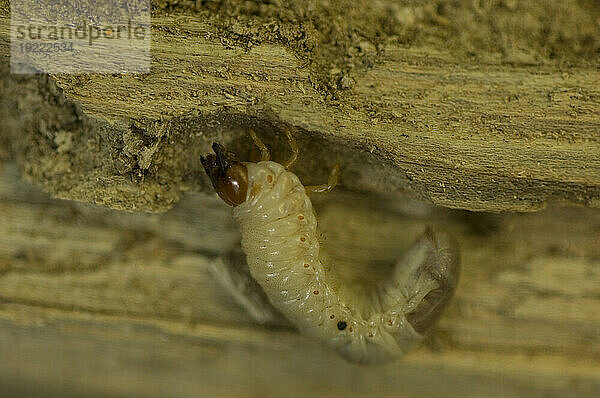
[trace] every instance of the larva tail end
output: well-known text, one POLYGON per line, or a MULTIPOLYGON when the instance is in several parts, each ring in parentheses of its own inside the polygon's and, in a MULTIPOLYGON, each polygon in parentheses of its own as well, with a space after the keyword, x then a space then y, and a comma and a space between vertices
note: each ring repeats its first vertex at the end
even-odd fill
POLYGON ((458 281, 460 273, 460 263, 458 246, 455 240, 448 234, 441 232, 436 232, 432 228, 428 227, 424 234, 424 238, 428 241, 431 246, 431 255, 429 259, 423 266, 422 270, 429 273, 438 283, 439 287, 429 292, 417 306, 414 310, 407 315, 407 319, 418 333, 422 334, 435 324, 447 306, 454 294, 458 281))

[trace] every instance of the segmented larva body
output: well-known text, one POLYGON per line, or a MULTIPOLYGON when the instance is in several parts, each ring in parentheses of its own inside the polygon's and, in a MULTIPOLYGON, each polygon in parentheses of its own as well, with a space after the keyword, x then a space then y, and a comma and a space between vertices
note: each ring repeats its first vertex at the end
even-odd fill
POLYGON ((455 289, 459 271, 458 250, 453 239, 446 234, 429 229, 412 247, 394 269, 391 276, 366 295, 343 283, 322 254, 318 238, 316 217, 306 190, 313 192, 329 191, 336 183, 336 168, 328 185, 305 187, 289 168, 297 160, 297 146, 288 131, 293 154, 286 166, 270 161, 268 150, 251 130, 252 137, 262 153, 263 161, 256 163, 241 163, 236 156, 218 144, 213 144, 214 153, 201 160, 220 197, 233 207, 233 216, 239 222, 243 249, 246 254, 250 273, 263 289, 273 305, 303 332, 328 344, 348 359, 364 363, 378 362, 400 356, 422 339, 422 332, 438 319, 455 289))
MULTIPOLYGON (((345 285, 330 267, 322 262, 317 232, 317 222, 310 200, 297 176, 272 160, 256 163, 246 163, 248 174, 248 188, 246 201, 233 209, 234 218, 239 222, 243 246, 251 274, 263 288, 274 306, 302 331, 327 343, 349 359, 360 362, 374 362, 401 355, 422 338, 407 320, 405 314, 410 313, 429 291, 438 287, 433 278, 415 291, 401 281, 414 281, 401 272, 403 266, 388 283, 382 284, 373 297, 362 297, 345 285)), ((413 257, 426 255, 427 247, 423 247, 419 253, 412 253, 413 257)))

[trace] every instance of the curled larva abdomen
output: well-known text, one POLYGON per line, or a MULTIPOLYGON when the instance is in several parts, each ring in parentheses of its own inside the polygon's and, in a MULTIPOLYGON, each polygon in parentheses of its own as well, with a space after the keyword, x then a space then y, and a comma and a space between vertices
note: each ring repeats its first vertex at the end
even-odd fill
MULTIPOLYGON (((310 200, 297 176, 278 163, 266 160, 256 163, 239 163, 233 154, 216 144, 212 146, 216 154, 203 159, 203 163, 219 195, 228 203, 232 204, 234 218, 239 222, 243 248, 252 277, 260 284, 273 305, 303 332, 328 344, 350 360, 363 363, 379 362, 400 356, 422 339, 422 334, 439 317, 455 289, 459 272, 458 248, 452 238, 446 234, 428 229, 396 266, 391 276, 383 282, 368 296, 356 294, 350 287, 342 282, 331 265, 323 263, 317 235, 317 222, 310 200)), ((323 191, 325 187, 317 186, 316 190, 323 191)))

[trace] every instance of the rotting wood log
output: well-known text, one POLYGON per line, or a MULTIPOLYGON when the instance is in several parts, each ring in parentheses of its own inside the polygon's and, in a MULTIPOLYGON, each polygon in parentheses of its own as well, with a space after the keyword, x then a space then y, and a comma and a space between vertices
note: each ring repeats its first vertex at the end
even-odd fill
POLYGON ((186 195, 171 211, 161 214, 133 214, 50 198, 34 186, 20 182, 15 166, 9 164, 0 175, 0 365, 0 388, 18 395, 54 396, 182 396, 330 396, 332 390, 346 397, 370 396, 375 388, 381 396, 516 397, 596 397, 600 392, 600 321, 597 282, 600 278, 599 213, 596 209, 552 207, 538 213, 493 215, 435 208, 419 203, 398 204, 393 196, 336 192, 316 203, 331 260, 348 281, 374 282, 387 273, 393 261, 429 223, 451 230, 462 246, 463 272, 456 296, 425 344, 401 360, 382 366, 359 366, 347 363, 330 350, 296 332, 284 319, 276 317, 266 323, 256 323, 216 279, 209 264, 240 243, 226 204, 204 194, 186 195))
MULTIPOLYGON (((234 2, 210 2, 205 10, 185 1, 178 7, 160 3, 155 6, 152 33, 152 72, 146 75, 54 75, 48 78, 9 77, 6 64, 3 68, 2 118, 9 121, 3 133, 12 136, 9 143, 26 174, 59 197, 91 202, 122 209, 162 211, 173 205, 184 191, 209 189, 198 159, 215 139, 249 157, 251 145, 245 134, 248 127, 255 127, 279 153, 286 151, 280 135, 284 124, 294 127, 304 148, 297 172, 308 183, 323 179, 334 162, 342 164, 342 186, 352 190, 397 192, 448 207, 483 211, 538 210, 550 202, 574 203, 597 207, 600 203, 600 107, 599 26, 570 25, 575 17, 593 21, 600 13, 597 7, 582 1, 541 6, 487 5, 485 10, 463 4, 436 8, 408 4, 403 8, 384 1, 362 10, 343 11, 330 30, 305 27, 320 22, 308 14, 327 11, 290 9, 295 18, 303 18, 297 26, 277 19, 272 8, 249 11, 234 2), (477 49, 476 56, 468 57, 470 47, 480 43, 474 37, 461 44, 450 33, 462 26, 469 33, 478 28, 466 25, 467 21, 485 28, 499 24, 507 30, 498 34, 510 43, 477 49), (553 36, 539 41, 529 29, 539 29, 573 41, 559 50, 560 40, 553 36), (518 30, 513 27, 525 14, 537 21, 518 30), (354 33, 349 42, 342 39, 346 31, 354 33), (416 30, 407 46, 408 28, 416 30), (256 24, 262 18, 273 22, 269 25, 256 24)), ((0 36, 5 60, 8 52, 8 6, 0 7, 0 36)))
POLYGON ((141 76, 19 76, 8 73, 9 2, 0 0, 0 379, 0 392, 16 396, 314 396, 380 396, 517 397, 600 397, 599 245, 600 223, 598 209, 561 205, 574 203, 600 208, 600 10, 597 2, 571 0, 550 2, 478 1, 271 2, 237 1, 154 1, 152 72, 141 76), (451 231, 461 244, 463 272, 455 298, 425 344, 402 360, 379 367, 356 367, 298 333, 276 314, 257 323, 240 297, 230 294, 215 275, 214 265, 238 245, 238 234, 226 207, 215 198, 198 159, 216 140, 248 159, 255 155, 245 131, 253 126, 282 160, 288 153, 282 133, 283 125, 293 126, 304 151, 295 170, 306 184, 322 183, 333 163, 342 165, 342 185, 329 196, 314 199, 320 225, 326 233, 325 247, 345 280, 370 284, 384 277, 393 261, 429 223, 451 231), (142 210, 164 214, 134 214, 104 208, 142 210), (60 201, 40 192, 39 185, 54 197, 87 202, 60 201), (526 215, 506 212, 540 210, 526 215))

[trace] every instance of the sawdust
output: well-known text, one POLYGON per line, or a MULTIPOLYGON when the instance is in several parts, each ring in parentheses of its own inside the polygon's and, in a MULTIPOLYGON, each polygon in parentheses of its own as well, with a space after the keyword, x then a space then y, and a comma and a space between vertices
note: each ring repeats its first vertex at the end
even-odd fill
POLYGON ((364 2, 351 0, 298 2, 291 0, 243 1, 230 0, 216 1, 155 1, 155 13, 176 12, 192 12, 218 29, 217 37, 225 46, 250 48, 263 43, 276 43, 291 48, 310 70, 314 87, 327 99, 335 101, 341 97, 343 91, 351 88, 358 76, 379 61, 387 45, 399 45, 411 48, 428 48, 439 51, 449 51, 475 65, 481 63, 499 63, 529 65, 555 63, 566 67, 596 65, 600 59, 600 3, 592 1, 520 2, 514 0, 440 1, 376 1, 364 2))
MULTIPOLYGON (((485 64, 493 64, 508 71, 516 65, 549 65, 555 68, 588 68, 600 64, 600 3, 591 0, 544 2, 518 2, 513 0, 445 1, 314 1, 300 2, 280 0, 260 1, 159 1, 153 2, 153 14, 159 16, 172 13, 190 15, 211 25, 213 37, 227 47, 248 49, 267 42, 282 45, 294 52, 309 73, 310 83, 328 105, 347 107, 367 106, 345 101, 345 97, 366 72, 382 61, 388 46, 451 53, 463 63, 475 67, 485 64)), ((0 119, 3 123, 0 138, 0 163, 8 159, 17 160, 26 176, 57 196, 94 203, 118 209, 164 211, 177 201, 184 190, 209 188, 205 179, 188 170, 200 170, 198 145, 201 140, 194 132, 210 130, 226 138, 229 132, 248 125, 250 118, 230 113, 165 121, 147 120, 141 114, 138 120, 112 125, 98 122, 86 116, 77 105, 66 98, 51 78, 40 76, 10 76, 6 57, 0 64, 0 119)), ((274 121, 261 120, 261 129, 273 137, 274 121)), ((356 155, 357 169, 367 162, 366 158, 356 155)), ((95 76, 78 76, 80 85, 95 76)), ((0 53, 7 53, 7 43, 0 43, 0 53)), ((8 2, 0 2, 0 9, 6 9, 8 2)), ((400 179, 401 170, 393 170, 400 179)), ((571 95, 561 91, 555 95, 571 95)), ((319 181, 326 175, 316 175, 319 181)))

